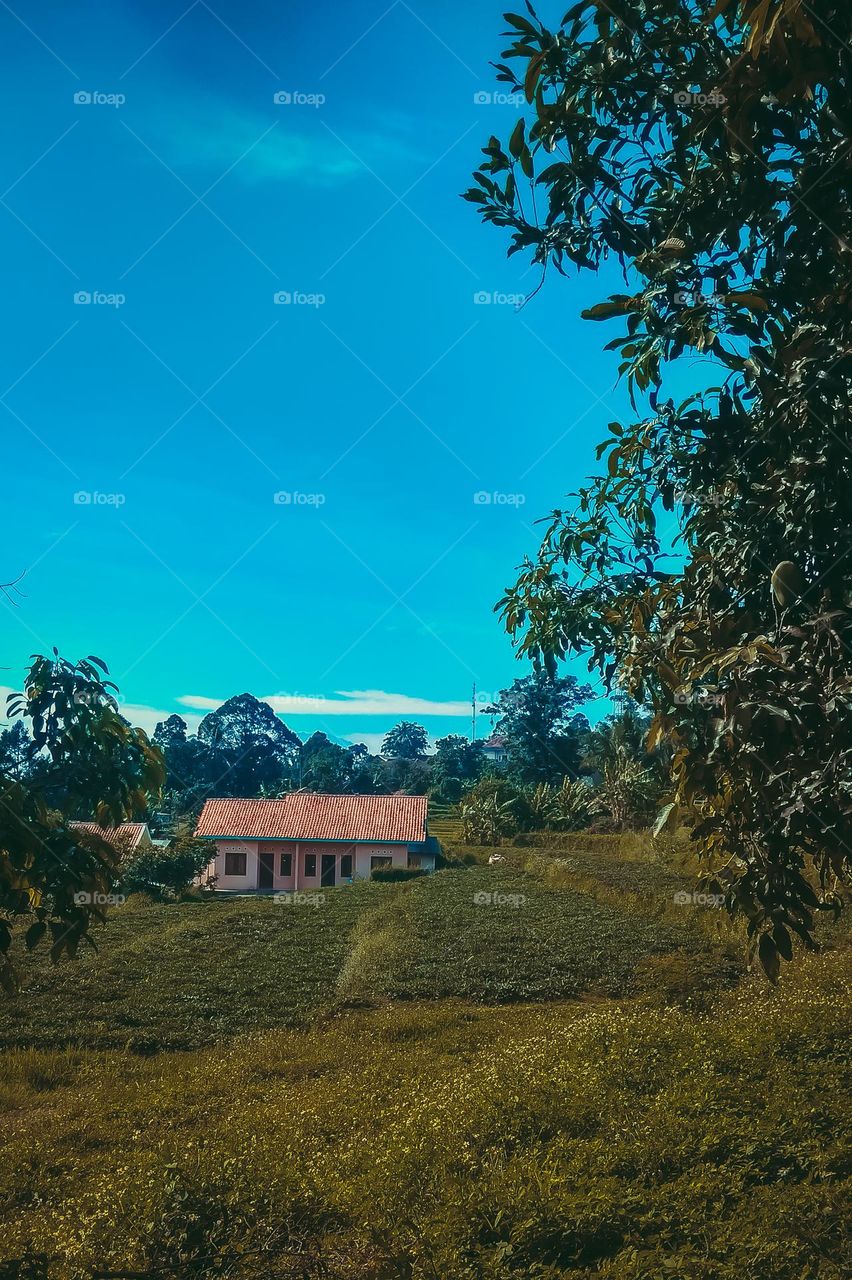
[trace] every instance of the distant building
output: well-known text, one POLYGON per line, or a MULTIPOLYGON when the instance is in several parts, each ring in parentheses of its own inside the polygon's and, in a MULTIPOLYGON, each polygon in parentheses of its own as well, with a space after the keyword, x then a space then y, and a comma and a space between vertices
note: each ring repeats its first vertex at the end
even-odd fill
POLYGON ((483 754, 488 761, 501 767, 505 767, 507 763, 507 755, 505 747, 505 740, 501 735, 493 734, 487 739, 483 740, 480 744, 480 748, 483 754))
POLYGON ((215 875, 217 890, 248 892, 283 890, 299 891, 350 883, 353 879, 366 878, 377 868, 403 868, 433 871, 439 846, 427 829, 427 801, 425 796, 387 795, 342 795, 298 791, 277 799, 208 799, 203 807, 195 835, 211 842, 212 858, 199 883, 209 882, 215 875))
POLYGON ((94 821, 73 821, 68 824, 71 828, 81 832, 88 832, 105 840, 112 845, 122 859, 137 855, 154 846, 154 842, 146 823, 125 822, 117 826, 105 827, 94 821))

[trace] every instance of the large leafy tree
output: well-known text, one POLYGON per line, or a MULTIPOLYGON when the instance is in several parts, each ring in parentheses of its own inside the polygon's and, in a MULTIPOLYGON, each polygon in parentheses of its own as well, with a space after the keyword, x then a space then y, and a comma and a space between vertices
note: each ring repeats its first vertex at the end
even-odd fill
POLYGON ((428 744, 428 735, 425 728, 415 722, 401 721, 386 734, 382 746, 382 751, 385 756, 407 759, 419 759, 426 755, 428 744))
POLYGON ((247 693, 230 698, 201 721, 197 736, 199 741, 207 746, 215 757, 218 776, 214 781, 214 788, 222 795, 251 796, 260 794, 261 789, 271 790, 285 785, 292 777, 301 742, 297 735, 289 729, 268 704, 247 693))
POLYGON ((437 799, 452 803, 458 801, 463 793, 477 781, 486 768, 486 760, 479 743, 473 742, 461 735, 452 734, 437 740, 435 755, 431 759, 430 780, 430 792, 437 799))
POLYGON ((43 755, 43 766, 33 778, 0 772, 0 984, 8 991, 16 986, 16 972, 9 955, 15 925, 26 923, 26 946, 31 949, 48 938, 53 959, 75 954, 82 941, 90 941, 90 925, 103 917, 98 898, 111 892, 116 872, 117 853, 107 840, 70 826, 68 817, 83 814, 107 829, 144 812, 164 782, 163 759, 142 730, 131 726, 119 713, 115 685, 105 679, 107 667, 94 656, 71 664, 54 651, 52 658, 37 656, 27 674, 22 694, 9 695, 8 712, 29 722, 34 748, 43 755), (56 797, 62 797, 62 810, 56 808, 56 797))
POLYGON ((540 552, 501 603, 507 625, 526 652, 551 664, 571 649, 587 649, 594 664, 654 710, 650 743, 666 740, 672 749, 672 819, 680 815, 726 890, 730 907, 745 912, 753 947, 773 979, 796 937, 812 948, 814 907, 830 905, 831 877, 845 874, 852 845, 852 719, 850 703, 852 468, 849 451, 852 368, 852 218, 850 214, 850 9, 845 0, 608 0, 578 0, 554 30, 530 15, 508 15, 510 44, 497 75, 525 95, 529 108, 505 146, 492 137, 469 199, 545 272, 599 268, 607 257, 624 268, 625 288, 585 313, 593 320, 620 318, 624 331, 612 341, 632 394, 649 396, 636 422, 614 423, 599 449, 607 464, 549 523, 540 552), (694 370, 695 394, 676 404, 663 387, 663 375, 683 356, 694 370), (670 524, 675 523, 681 560, 666 559, 670 524), (810 879, 812 866, 823 886, 821 902, 810 879))
POLYGON ((589 729, 588 720, 576 709, 593 696, 593 688, 580 684, 575 676, 557 676, 543 670, 515 680, 509 688, 500 692, 496 704, 498 715, 497 732, 503 737, 510 770, 519 781, 526 783, 554 783, 566 776, 575 777, 579 769, 583 743, 589 729))

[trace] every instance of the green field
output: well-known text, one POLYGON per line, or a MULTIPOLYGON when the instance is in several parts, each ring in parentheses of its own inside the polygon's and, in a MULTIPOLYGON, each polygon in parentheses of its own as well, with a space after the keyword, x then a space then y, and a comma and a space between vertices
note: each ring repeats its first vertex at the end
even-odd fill
POLYGON ((585 837, 556 849, 506 849, 507 863, 453 868, 403 884, 362 884, 327 892, 322 906, 282 906, 269 899, 217 898, 166 905, 131 904, 114 912, 98 939, 100 951, 55 969, 41 956, 23 958, 24 990, 0 1006, 3 1065, 0 1111, 5 1156, 0 1184, 0 1259, 32 1259, 0 1270, 2 1280, 81 1280, 98 1270, 156 1276, 325 1277, 331 1280, 664 1280, 839 1280, 844 1273, 844 1206, 850 1191, 844 1148, 850 1003, 847 932, 826 932, 827 952, 796 963, 776 991, 745 970, 738 931, 705 908, 675 908, 672 894, 691 881, 675 858, 653 856, 643 841, 585 837))
MULTIPOLYGON (((0 1046, 131 1048, 140 1051, 194 1048, 248 1032, 292 1025, 338 1006, 348 995, 416 1000, 454 997, 489 1003, 575 998, 583 994, 627 996, 636 989, 637 976, 652 956, 698 957, 722 981, 742 967, 726 951, 712 947, 687 914, 674 924, 624 911, 587 893, 553 888, 543 876, 517 868, 478 865, 419 878, 404 885, 363 883, 325 891, 320 906, 280 905, 273 900, 229 897, 116 910, 95 936, 99 952, 83 951, 76 962, 53 967, 45 953, 19 958, 25 981, 20 995, 0 1002, 0 1046), (364 958, 364 980, 338 988, 344 962, 357 966, 360 952, 350 936, 358 923, 370 950, 364 958)), ((660 893, 669 892, 669 871, 651 866, 645 876, 660 875, 660 893)))

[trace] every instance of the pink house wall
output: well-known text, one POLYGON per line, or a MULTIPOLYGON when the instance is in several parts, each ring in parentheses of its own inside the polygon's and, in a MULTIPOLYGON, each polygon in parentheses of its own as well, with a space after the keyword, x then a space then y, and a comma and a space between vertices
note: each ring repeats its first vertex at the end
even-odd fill
POLYGON ((273 890, 315 889, 321 885, 322 854, 333 854, 336 859, 335 883, 343 883, 340 878, 340 857, 349 854, 353 856, 353 878, 368 878, 371 872, 371 858, 375 856, 391 857, 393 867, 407 867, 407 845, 386 843, 363 844, 281 841, 257 841, 221 840, 215 843, 216 855, 200 878, 202 884, 209 876, 216 874, 216 889, 247 892, 257 890, 259 875, 259 853, 263 851, 273 853, 273 890), (244 851, 246 855, 246 875, 240 876, 225 875, 225 854, 229 851, 244 851), (294 874, 285 877, 279 874, 281 852, 292 853, 294 874), (305 857, 308 853, 316 855, 316 873, 312 877, 305 874, 305 857))

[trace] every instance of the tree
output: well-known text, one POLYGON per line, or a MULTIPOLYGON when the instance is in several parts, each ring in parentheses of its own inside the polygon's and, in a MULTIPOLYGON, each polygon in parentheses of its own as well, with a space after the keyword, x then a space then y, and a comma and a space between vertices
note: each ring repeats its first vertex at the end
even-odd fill
POLYGON ((0 733, 0 774, 22 781, 28 777, 32 770, 36 753, 35 744, 21 721, 16 721, 14 724, 0 733))
POLYGON ((106 839, 80 833, 68 824, 68 816, 83 812, 107 829, 143 812, 150 799, 157 796, 165 778, 163 758, 141 729, 133 728, 119 713, 115 685, 102 677, 108 674, 105 664, 93 656, 71 664, 54 650, 52 658, 36 656, 26 675, 23 693, 9 695, 8 714, 29 720, 35 749, 45 754, 48 766, 34 782, 0 773, 0 986, 14 991, 17 975, 8 955, 15 925, 27 922, 26 947, 31 950, 49 936, 52 959, 75 955, 81 942, 91 942, 89 932, 92 922, 104 918, 97 899, 111 891, 117 860, 115 849, 106 839), (66 806, 63 812, 56 810, 52 797, 63 795, 66 806))
POLYGON ((654 712, 650 744, 666 741, 672 752, 672 802, 664 815, 688 823, 698 851, 726 891, 728 909, 745 913, 752 945, 771 979, 792 955, 791 933, 813 948, 813 908, 833 906, 828 879, 847 875, 852 844, 852 719, 850 703, 852 500, 850 449, 852 238, 849 189, 849 10, 838 0, 720 0, 711 8, 697 0, 620 0, 614 7, 578 0, 554 32, 531 16, 508 15, 511 44, 497 75, 525 95, 530 108, 505 147, 492 137, 470 198, 488 221, 512 230, 511 252, 528 251, 541 270, 596 269, 610 256, 622 266, 626 288, 583 313, 591 320, 622 319, 627 330, 612 341, 632 396, 648 394, 648 408, 636 422, 613 423, 598 452, 607 466, 575 495, 570 510, 554 512, 539 552, 500 604, 506 624, 523 651, 552 667, 570 650, 584 650, 609 682, 614 678, 654 712), (689 361, 694 393, 679 404, 663 391, 663 377, 681 357, 689 361), (672 559, 661 516, 676 526, 678 558, 672 559), (820 901, 809 881, 812 866, 824 891, 820 901), (537 192, 532 204, 521 193, 526 182, 537 192))
POLYGON ((382 750, 383 755, 407 759, 417 759, 426 756, 428 744, 428 735, 424 727, 414 722, 402 721, 387 733, 383 741, 382 750))
POLYGON ((300 740, 275 713, 269 705, 246 692, 231 698, 201 720, 197 736, 199 741, 207 746, 215 757, 218 775, 212 782, 219 794, 237 796, 256 796, 262 788, 273 789, 292 781, 300 740))
POLYGON ((480 745, 460 735, 449 735, 437 741, 435 754, 431 760, 430 783, 431 792, 436 799, 450 803, 458 801, 465 790, 475 783, 483 773, 486 761, 480 745))
POLYGON ((503 736, 510 770, 522 783, 558 782, 566 775, 575 776, 579 768, 581 744, 589 725, 585 716, 576 714, 576 708, 593 696, 591 686, 580 686, 575 676, 558 677, 543 671, 535 671, 531 675, 515 680, 509 689, 501 691, 496 703, 499 714, 497 732, 503 736))
POLYGON ((119 883, 125 893, 143 892, 158 898, 176 895, 190 886, 209 864, 211 859, 211 848, 209 842, 195 837, 191 826, 181 825, 167 849, 148 849, 132 861, 121 877, 119 883))

